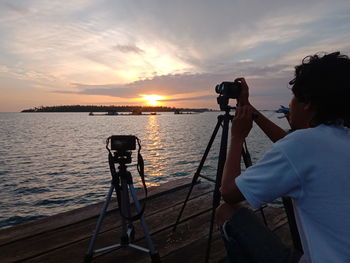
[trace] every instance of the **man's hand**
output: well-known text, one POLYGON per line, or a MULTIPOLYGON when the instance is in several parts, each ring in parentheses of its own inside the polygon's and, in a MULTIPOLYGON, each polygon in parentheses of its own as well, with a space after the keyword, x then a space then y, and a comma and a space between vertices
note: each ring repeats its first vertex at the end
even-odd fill
POLYGON ((245 79, 243 78, 237 78, 236 77, 235 82, 239 82, 241 84, 241 88, 239 100, 238 101, 240 106, 246 105, 250 105, 249 98, 249 88, 247 84, 245 79))
POLYGON ((253 107, 250 105, 243 105, 238 107, 236 111, 236 114, 233 120, 232 125, 231 133, 232 137, 242 139, 244 140, 248 135, 252 127, 253 119, 253 107))
POLYGON ((222 203, 221 205, 216 208, 215 215, 215 219, 216 223, 218 226, 222 226, 232 215, 235 210, 235 207, 226 203, 222 203))

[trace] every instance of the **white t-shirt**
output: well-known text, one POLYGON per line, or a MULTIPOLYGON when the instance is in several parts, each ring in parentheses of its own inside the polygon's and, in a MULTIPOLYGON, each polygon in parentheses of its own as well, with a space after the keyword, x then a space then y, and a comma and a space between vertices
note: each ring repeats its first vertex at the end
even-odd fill
POLYGON ((332 262, 341 263, 350 262, 350 129, 339 126, 320 125, 314 128, 295 131, 273 145, 272 149, 268 152, 264 156, 257 164, 250 167, 236 179, 236 184, 250 205, 256 208, 281 196, 288 196, 294 199, 296 218, 304 251, 301 262, 308 262, 327 263, 332 262))

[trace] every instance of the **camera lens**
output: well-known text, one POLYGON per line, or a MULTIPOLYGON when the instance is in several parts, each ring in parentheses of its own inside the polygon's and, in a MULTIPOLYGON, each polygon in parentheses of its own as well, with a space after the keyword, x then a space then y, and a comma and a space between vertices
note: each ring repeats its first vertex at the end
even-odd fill
POLYGON ((216 93, 229 98, 236 99, 239 97, 241 88, 241 84, 238 82, 223 82, 220 84, 216 85, 215 89, 216 93))
POLYGON ((216 93, 220 94, 221 92, 221 85, 216 85, 215 89, 216 93))

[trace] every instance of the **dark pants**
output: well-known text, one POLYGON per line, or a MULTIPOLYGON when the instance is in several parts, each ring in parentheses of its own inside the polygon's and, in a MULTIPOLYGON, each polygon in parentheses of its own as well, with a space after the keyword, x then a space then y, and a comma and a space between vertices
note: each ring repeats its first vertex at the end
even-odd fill
POLYGON ((261 222, 252 211, 246 208, 240 208, 233 215, 230 220, 226 221, 221 230, 226 250, 231 263, 294 263, 298 262, 301 256, 300 252, 285 246, 278 237, 261 222))

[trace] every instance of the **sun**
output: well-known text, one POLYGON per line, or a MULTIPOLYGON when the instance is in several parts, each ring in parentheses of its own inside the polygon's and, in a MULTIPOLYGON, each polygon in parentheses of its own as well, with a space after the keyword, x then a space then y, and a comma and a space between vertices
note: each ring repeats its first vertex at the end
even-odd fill
POLYGON ((150 106, 159 106, 163 104, 159 101, 164 99, 164 97, 162 96, 153 94, 151 95, 140 95, 142 96, 141 100, 145 101, 146 104, 150 106))

